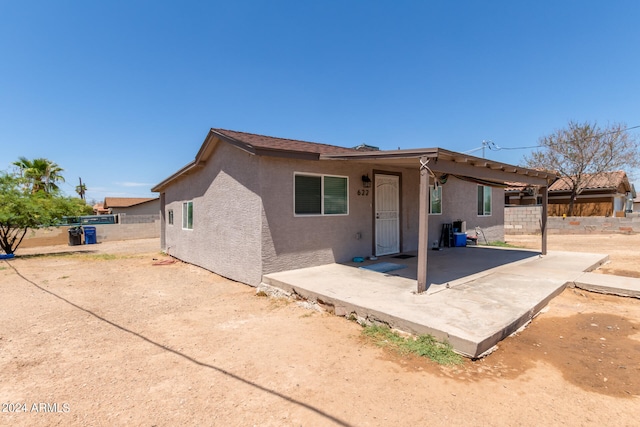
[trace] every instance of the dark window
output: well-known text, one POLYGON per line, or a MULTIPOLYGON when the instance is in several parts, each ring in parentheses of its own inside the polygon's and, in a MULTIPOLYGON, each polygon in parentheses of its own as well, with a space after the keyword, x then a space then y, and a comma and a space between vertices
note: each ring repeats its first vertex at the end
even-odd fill
POLYGON ((478 209, 477 212, 478 216, 490 216, 491 212, 492 198, 491 199, 492 191, 490 186, 478 185, 478 192, 477 205, 478 209))
POLYGON ((312 175, 294 174, 294 213, 297 215, 344 215, 348 214, 348 178, 335 176, 312 175))

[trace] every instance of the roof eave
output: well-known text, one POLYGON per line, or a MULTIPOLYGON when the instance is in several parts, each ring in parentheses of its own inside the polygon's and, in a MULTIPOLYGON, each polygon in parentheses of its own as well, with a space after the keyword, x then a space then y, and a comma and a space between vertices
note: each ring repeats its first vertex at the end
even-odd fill
POLYGON ((437 148, 426 148, 422 149, 385 150, 375 151, 355 151, 350 153, 320 154, 320 160, 367 160, 384 159, 419 158, 424 156, 431 157, 437 157, 439 149, 437 148))
MULTIPOLYGON (((431 159, 435 159, 436 163, 430 168, 437 170, 437 160, 440 159, 453 163, 462 164, 478 168, 485 168, 496 171, 519 175, 518 180, 527 184, 548 185, 557 178, 557 174, 550 172, 541 171, 520 167, 476 157, 465 154, 439 148, 425 148, 423 149, 393 150, 372 152, 363 152, 332 154, 324 154, 319 157, 323 160, 381 161, 399 159, 418 159, 426 157, 431 159)), ((416 166, 420 165, 416 161, 416 166)))
POLYGON ((152 188, 151 192, 161 192, 170 184, 181 177, 190 173, 194 170, 204 166, 206 162, 213 152, 215 147, 218 142, 223 141, 252 155, 256 155, 308 160, 318 160, 321 154, 312 152, 280 149, 274 149, 263 147, 257 147, 228 136, 221 133, 212 128, 205 139, 196 155, 194 160, 152 188))
POLYGON ((198 164, 196 160, 194 160, 161 182, 155 186, 151 188, 151 192, 161 192, 172 182, 184 175, 187 175, 194 169, 201 167, 203 163, 198 164))
POLYGON ((287 150, 279 149, 274 149, 263 147, 255 148, 254 154, 262 156, 266 156, 286 158, 300 159, 305 160, 319 160, 321 155, 318 153, 309 152, 305 151, 287 150))
POLYGON ((212 128, 206 138, 201 148, 196 156, 196 160, 201 158, 205 160, 207 159, 213 150, 209 146, 214 142, 215 142, 214 138, 228 143, 238 148, 251 154, 256 154, 255 147, 247 143, 243 142, 219 132, 212 128))

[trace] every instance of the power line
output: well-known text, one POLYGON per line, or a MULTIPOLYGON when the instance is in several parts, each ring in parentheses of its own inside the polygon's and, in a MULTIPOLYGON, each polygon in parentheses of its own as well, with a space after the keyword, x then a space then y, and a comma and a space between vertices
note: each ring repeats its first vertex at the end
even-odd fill
MULTIPOLYGON (((476 151, 483 150, 486 146, 490 151, 513 150, 530 149, 539 148, 543 146, 539 144, 534 146, 516 147, 502 147, 497 145, 492 141, 483 141, 483 145, 480 147, 464 152, 464 153, 469 154, 476 151)), ((600 137, 616 133, 620 133, 628 131, 634 129, 640 128, 640 125, 630 127, 620 130, 616 130, 599 134, 593 135, 588 139, 593 138, 600 137)), ((567 142, 574 142, 571 140, 567 142)))
POLYGON ((510 150, 530 149, 537 148, 541 147, 541 145, 530 146, 520 147, 501 147, 494 144, 492 145, 494 146, 489 146, 490 151, 510 150))

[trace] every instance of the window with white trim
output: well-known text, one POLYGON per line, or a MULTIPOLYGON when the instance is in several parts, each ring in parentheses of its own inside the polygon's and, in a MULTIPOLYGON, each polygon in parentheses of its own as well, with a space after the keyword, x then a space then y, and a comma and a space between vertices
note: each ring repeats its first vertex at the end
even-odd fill
POLYGON ((429 186, 430 191, 429 192, 429 200, 430 202, 429 207, 429 214, 442 214, 442 186, 429 186))
POLYGON ((477 190, 477 212, 478 216, 491 216, 492 196, 492 188, 488 186, 482 185, 478 185, 477 190))
POLYGON ((193 229, 193 202, 189 201, 182 204, 182 228, 189 230, 193 229))
POLYGON ((299 216, 324 215, 348 215, 348 177, 327 175, 322 175, 294 173, 294 215, 299 216))
POLYGON ((169 225, 173 225, 174 223, 174 213, 173 209, 169 209, 168 212, 168 223, 169 225))

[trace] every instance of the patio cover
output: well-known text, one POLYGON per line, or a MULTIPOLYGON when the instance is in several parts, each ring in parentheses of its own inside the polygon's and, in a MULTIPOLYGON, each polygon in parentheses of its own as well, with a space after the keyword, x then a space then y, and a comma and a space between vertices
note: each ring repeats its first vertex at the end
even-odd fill
POLYGON ((408 168, 419 168, 420 174, 419 229, 417 293, 427 291, 428 219, 428 201, 429 177, 437 174, 447 174, 486 185, 503 186, 508 182, 519 182, 539 186, 542 198, 541 251, 544 256, 547 252, 547 233, 546 228, 548 208, 548 187, 557 177, 556 173, 530 169, 493 161, 439 148, 354 152, 330 154, 320 154, 319 160, 347 160, 408 168))

